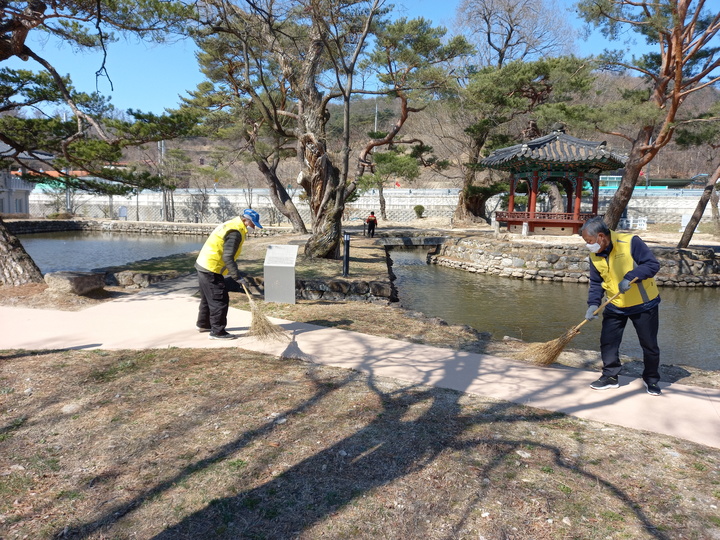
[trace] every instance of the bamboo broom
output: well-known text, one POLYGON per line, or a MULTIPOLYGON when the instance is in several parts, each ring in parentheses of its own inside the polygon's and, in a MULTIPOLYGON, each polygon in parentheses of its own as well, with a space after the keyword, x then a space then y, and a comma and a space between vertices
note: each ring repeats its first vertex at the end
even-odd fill
MULTIPOLYGON (((539 365, 549 365, 555 362, 560 354, 568 343, 580 332, 580 328, 590 320, 584 319, 581 323, 569 329, 560 337, 548 342, 531 344, 523 353, 524 357, 539 365)), ((593 316, 599 314, 604 308, 609 303, 623 293, 619 292, 607 299, 593 312, 593 316)), ((634 278, 630 283, 632 285, 638 278, 634 278)))
POLYGON ((248 299, 251 311, 251 324, 249 330, 246 335, 257 337, 262 340, 288 338, 284 330, 279 326, 272 323, 253 299, 244 284, 242 284, 243 289, 248 299))

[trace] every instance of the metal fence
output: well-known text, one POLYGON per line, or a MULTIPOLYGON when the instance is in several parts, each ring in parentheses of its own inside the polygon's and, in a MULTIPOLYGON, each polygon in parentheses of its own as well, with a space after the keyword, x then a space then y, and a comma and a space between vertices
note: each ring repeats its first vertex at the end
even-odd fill
MULTIPOLYGON (((241 213, 244 208, 251 207, 261 213, 263 222, 278 225, 287 223, 287 219, 273 206, 268 189, 219 189, 214 191, 190 190, 177 190, 172 193, 145 191, 127 197, 92 195, 85 193, 56 192, 52 193, 33 191, 30 195, 29 213, 33 217, 45 217, 50 214, 69 211, 74 215, 96 219, 115 219, 135 221, 157 221, 218 223, 241 213)), ((416 218, 415 208, 418 204, 424 207, 423 216, 452 218, 457 205, 460 189, 410 189, 392 188, 384 190, 387 220, 397 222, 407 222, 416 218)), ((703 190, 647 190, 637 187, 627 208, 627 218, 646 218, 648 223, 679 223, 682 216, 692 213, 703 190)), ((370 190, 346 206, 344 220, 363 219, 373 210, 380 217, 378 190, 370 190)), ((300 190, 290 191, 294 203, 304 221, 309 224, 311 218, 308 204, 300 198, 300 190)), ((496 195, 486 203, 487 216, 502 208, 502 195, 496 195)), ((601 190, 599 201, 599 213, 603 212, 612 198, 614 190, 601 190)), ((550 211, 550 204, 546 197, 539 197, 538 211, 550 211)), ((589 211, 592 203, 587 196, 583 201, 582 211, 589 211)), ((705 216, 709 218, 711 210, 708 205, 705 216)))
MULTIPOLYGON (((189 190, 177 190, 170 195, 159 192, 145 191, 126 197, 64 192, 60 193, 32 192, 30 196, 30 216, 35 217, 45 217, 54 213, 68 212, 81 217, 101 219, 122 219, 134 221, 164 221, 210 223, 221 222, 241 213, 243 209, 250 207, 256 209, 267 223, 280 224, 288 221, 273 205, 267 189, 239 190, 226 189, 211 191, 189 190)), ((425 207, 424 217, 451 216, 457 203, 459 190, 430 190, 390 189, 386 193, 388 219, 392 221, 408 221, 415 217, 414 207, 419 204, 425 207)), ((373 210, 379 215, 379 195, 376 190, 371 190, 346 206, 345 219, 365 217, 373 210)), ((293 195, 293 201, 301 216, 307 222, 310 218, 309 208, 296 191, 293 195)))

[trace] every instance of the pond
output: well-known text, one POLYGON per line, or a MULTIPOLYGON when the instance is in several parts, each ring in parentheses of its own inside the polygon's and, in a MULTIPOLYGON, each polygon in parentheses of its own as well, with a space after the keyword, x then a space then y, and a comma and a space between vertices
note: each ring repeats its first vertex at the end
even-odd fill
POLYGON ((98 268, 122 265, 132 262, 200 250, 205 240, 206 236, 120 234, 107 232, 79 232, 75 231, 18 235, 19 240, 43 273, 62 271, 88 271, 98 268))
MULTIPOLYGON (((426 251, 421 249, 394 249, 391 254, 401 305, 408 309, 441 318, 451 324, 466 324, 481 331, 491 332, 494 340, 508 336, 534 342, 545 342, 559 337, 568 329, 582 322, 587 308, 587 285, 503 278, 491 275, 471 273, 426 263, 426 251)), ((659 344, 661 349, 661 362, 668 364, 685 364, 705 369, 720 370, 720 317, 717 317, 720 288, 675 288, 663 287, 661 291, 659 344)), ((569 347, 592 350, 599 349, 600 318, 583 326, 580 334, 573 339, 569 347)), ((642 353, 632 324, 628 322, 620 353, 640 358, 642 353)))

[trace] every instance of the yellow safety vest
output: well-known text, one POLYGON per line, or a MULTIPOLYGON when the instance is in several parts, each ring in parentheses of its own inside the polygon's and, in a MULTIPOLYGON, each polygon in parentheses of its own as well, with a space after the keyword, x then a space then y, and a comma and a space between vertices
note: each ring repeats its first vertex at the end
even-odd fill
POLYGON ((246 238, 247 233, 247 229, 240 216, 219 225, 214 229, 202 247, 197 259, 196 264, 211 272, 224 275, 228 272, 222 257, 224 248, 224 239, 226 234, 232 230, 238 230, 241 234, 241 241, 236 252, 233 256, 234 260, 238 258, 241 253, 243 244, 246 238))
MULTIPOLYGON (((594 254, 590 254, 590 260, 598 271, 603 280, 602 286, 609 298, 619 292, 619 284, 627 273, 635 268, 636 264, 631 255, 631 242, 634 235, 627 233, 619 233, 611 231, 612 250, 607 258, 594 254)), ((646 303, 660 295, 655 281, 652 277, 639 282, 635 282, 630 290, 614 299, 611 303, 620 308, 630 307, 646 303)))

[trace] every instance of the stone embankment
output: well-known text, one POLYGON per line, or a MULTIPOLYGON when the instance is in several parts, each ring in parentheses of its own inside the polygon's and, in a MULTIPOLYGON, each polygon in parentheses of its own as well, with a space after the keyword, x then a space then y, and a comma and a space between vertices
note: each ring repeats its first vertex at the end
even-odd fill
MULTIPOLYGON (((26 234, 73 231, 104 232, 111 232, 132 234, 185 235, 207 236, 217 225, 217 223, 192 223, 158 222, 70 219, 72 220, 9 220, 4 224, 12 234, 26 234)), ((254 236, 272 236, 286 232, 290 229, 274 228, 267 227, 262 229, 257 229, 250 234, 254 236)))
MULTIPOLYGON (((308 300, 322 300, 331 302, 350 301, 386 302, 397 300, 397 294, 389 279, 384 281, 380 280, 367 281, 336 278, 327 280, 317 279, 296 279, 296 298, 308 300)), ((172 279, 182 276, 182 274, 171 272, 162 274, 138 272, 129 269, 119 271, 109 270, 105 272, 105 284, 112 286, 119 286, 127 288, 143 288, 155 283, 168 279, 172 279)), ((264 294, 264 281, 262 277, 248 277, 249 281, 259 294, 264 294)))
MULTIPOLYGON (((428 259, 431 263, 476 273, 483 273, 519 279, 584 283, 588 282, 589 262, 586 249, 580 245, 526 243, 500 239, 464 238, 447 238, 428 259)), ((681 249, 650 246, 661 265, 656 281, 661 286, 698 287, 720 287, 720 255, 710 248, 699 248, 681 249)))
POLYGON ((383 281, 379 280, 371 281, 357 280, 331 279, 329 280, 296 280, 296 294, 298 298, 309 300, 322 300, 331 302, 342 301, 356 301, 385 302, 397 300, 396 292, 389 280, 383 281))

